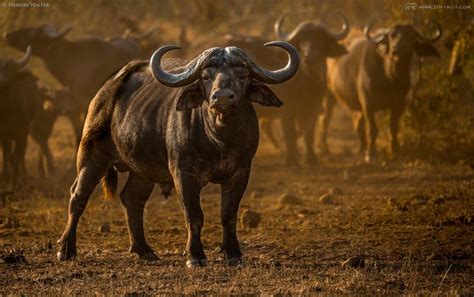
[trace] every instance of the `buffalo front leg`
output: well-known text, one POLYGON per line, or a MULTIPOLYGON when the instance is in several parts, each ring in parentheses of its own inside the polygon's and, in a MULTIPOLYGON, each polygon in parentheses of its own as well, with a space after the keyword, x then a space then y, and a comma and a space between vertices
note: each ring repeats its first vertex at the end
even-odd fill
POLYGON ((303 118, 300 121, 303 132, 306 151, 306 155, 305 162, 308 165, 316 165, 318 164, 318 160, 315 153, 314 148, 314 136, 317 118, 313 118, 313 117, 308 115, 303 118))
POLYGON ((43 153, 39 150, 37 156, 37 165, 38 173, 40 177, 45 177, 46 175, 45 169, 44 166, 44 157, 43 153))
POLYGON ((185 265, 190 268, 206 266, 207 262, 201 239, 201 230, 204 222, 204 218, 200 203, 200 197, 201 185, 198 177, 188 172, 193 172, 186 170, 185 171, 177 169, 173 175, 177 194, 178 194, 183 210, 188 234, 186 248, 185 252, 188 258, 185 265))
POLYGON ((390 122, 391 142, 391 149, 392 155, 396 155, 399 151, 399 145, 397 137, 398 133, 399 125, 399 120, 401 116, 402 112, 401 111, 392 109, 390 115, 390 122))
POLYGON ((365 124, 365 120, 361 112, 357 112, 353 114, 353 121, 354 129, 356 130, 359 140, 359 155, 363 157, 367 148, 366 131, 365 124))
POLYGON ((13 154, 13 172, 12 181, 13 185, 16 185, 22 179, 26 179, 25 158, 27 142, 27 134, 26 134, 16 139, 13 154))
POLYGON ((154 183, 146 180, 132 173, 131 172, 125 186, 120 195, 121 200, 124 206, 129 233, 130 241, 131 246, 129 252, 138 254, 141 259, 152 261, 159 260, 152 249, 145 240, 143 224, 143 214, 145 205, 154 187, 154 183))
POLYGON ((8 183, 11 181, 12 167, 11 150, 12 146, 12 142, 7 140, 3 140, 2 143, 3 161, 2 180, 3 180, 8 183))
POLYGON ((49 147, 47 141, 47 139, 42 139, 37 141, 38 146, 39 145, 41 152, 38 157, 39 157, 38 169, 40 170, 40 174, 44 175, 45 170, 44 169, 44 158, 46 161, 46 167, 49 174, 50 175, 54 175, 55 173, 55 168, 53 159, 50 148, 49 147))
POLYGON ((297 147, 296 140, 297 135, 295 124, 295 120, 288 116, 284 116, 282 119, 282 126, 284 138, 286 146, 285 165, 291 166, 298 165, 297 159, 298 157, 297 147))
POLYGON ((82 137, 82 133, 83 123, 81 116, 81 112, 80 112, 77 110, 71 110, 73 111, 69 111, 68 116, 70 120, 71 124, 73 128, 76 139, 76 145, 79 145, 80 141, 82 137))
POLYGON ((71 189, 71 195, 68 210, 68 220, 64 231, 61 237, 58 241, 59 246, 59 250, 56 257, 61 261, 70 259, 76 256, 76 231, 79 220, 88 202, 90 196, 93 192, 96 186, 107 170, 108 166, 108 162, 106 156, 102 155, 97 152, 84 153, 80 146, 78 154, 77 177, 71 189))
POLYGON ((376 140, 378 133, 378 131, 375 120, 375 112, 367 109, 363 111, 364 121, 365 119, 367 146, 365 154, 365 161, 369 163, 375 161, 376 157, 376 140))
POLYGON ((234 266, 242 264, 242 255, 236 232, 237 222, 237 218, 240 202, 247 186, 250 170, 250 166, 241 171, 231 179, 222 185, 221 208, 221 222, 223 229, 223 240, 221 248, 224 254, 226 263, 229 266, 234 266))

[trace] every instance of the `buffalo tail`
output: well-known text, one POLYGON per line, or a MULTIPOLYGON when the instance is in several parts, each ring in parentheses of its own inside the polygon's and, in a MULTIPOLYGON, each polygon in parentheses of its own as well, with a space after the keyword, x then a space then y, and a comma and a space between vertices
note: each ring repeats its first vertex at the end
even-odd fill
POLYGON ((108 200, 115 198, 117 189, 118 180, 118 176, 117 171, 113 168, 115 167, 110 167, 107 172, 105 176, 102 179, 102 187, 105 199, 108 200))

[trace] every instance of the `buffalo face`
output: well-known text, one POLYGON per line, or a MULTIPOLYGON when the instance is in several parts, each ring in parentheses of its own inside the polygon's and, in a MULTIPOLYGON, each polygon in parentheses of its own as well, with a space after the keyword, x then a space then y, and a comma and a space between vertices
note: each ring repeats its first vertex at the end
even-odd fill
POLYGON ((301 22, 290 34, 285 34, 281 27, 286 14, 280 17, 275 24, 275 33, 280 39, 285 40, 296 46, 301 53, 305 62, 310 65, 314 63, 322 62, 329 57, 338 57, 347 53, 346 48, 338 43, 338 42, 346 37, 349 32, 349 24, 345 16, 341 14, 336 14, 343 20, 342 32, 334 33, 329 32, 324 25, 311 22, 301 22))
POLYGON ((383 32, 376 37, 372 37, 370 34, 371 29, 375 23, 373 22, 365 28, 366 37, 370 43, 378 44, 383 54, 392 58, 396 61, 406 58, 411 57, 413 53, 415 53, 420 56, 435 56, 439 57, 439 53, 432 43, 440 39, 442 34, 441 26, 437 23, 435 23, 437 27, 437 34, 432 38, 427 38, 423 36, 410 24, 398 24, 383 32))
POLYGON ((209 106, 208 112, 216 126, 224 126, 227 120, 232 118, 238 113, 240 108, 246 105, 248 100, 267 106, 281 106, 281 102, 265 83, 276 84, 283 82, 291 78, 296 72, 299 63, 299 59, 296 49, 288 43, 282 42, 272 42, 265 45, 281 47, 288 52, 289 60, 287 66, 280 70, 272 71, 257 66, 244 51, 236 47, 212 48, 207 50, 186 65, 184 72, 177 74, 168 73, 161 68, 160 64, 161 58, 165 52, 180 47, 172 46, 166 46, 157 50, 153 56, 150 63, 154 77, 161 83, 170 87, 181 87, 176 109, 183 110, 201 106, 205 102, 209 106))
POLYGON ((345 47, 339 44, 337 39, 323 27, 323 26, 311 23, 304 23, 301 27, 297 28, 298 32, 289 41, 299 49, 305 61, 309 63, 323 59, 324 60, 329 57, 338 57, 347 53, 347 51, 345 47))
POLYGON ((6 59, 0 59, 0 87, 6 86, 14 80, 15 78, 27 65, 31 56, 31 48, 27 46, 27 51, 23 57, 18 60, 6 59))
POLYGON ((8 45, 17 49, 21 51, 25 51, 28 46, 31 45, 34 54, 41 52, 47 51, 51 43, 61 39, 71 30, 70 26, 66 28, 61 31, 57 31, 57 29, 53 26, 48 24, 37 27, 25 28, 17 30, 3 33, 3 36, 8 45))

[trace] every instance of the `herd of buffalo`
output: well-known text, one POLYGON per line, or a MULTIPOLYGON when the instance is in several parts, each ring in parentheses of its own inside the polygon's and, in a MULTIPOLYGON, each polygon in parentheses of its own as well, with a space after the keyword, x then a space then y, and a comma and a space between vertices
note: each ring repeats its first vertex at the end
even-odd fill
POLYGON ((59 241, 58 260, 67 260, 76 256, 76 227, 91 194, 101 181, 107 196, 116 196, 118 172, 128 172, 128 181, 119 196, 124 206, 130 237, 130 250, 146 260, 156 260, 157 256, 144 239, 143 214, 146 202, 156 183, 166 197, 175 188, 184 211, 188 236, 186 250, 188 267, 205 266, 206 258, 200 236, 204 218, 200 203, 200 190, 209 182, 222 185, 221 220, 223 229, 222 250, 227 265, 240 265, 242 255, 236 233, 238 208, 249 179, 252 160, 256 152, 259 139, 259 124, 274 144, 279 145, 272 128, 274 120, 280 120, 285 143, 285 164, 292 165, 299 164, 297 138, 302 135, 305 146, 305 162, 314 166, 318 161, 315 151, 315 133, 319 151, 327 154, 326 134, 335 102, 339 102, 353 112, 354 124, 360 140, 360 152, 367 162, 373 162, 376 157, 377 128, 374 115, 379 110, 390 110, 391 149, 395 154, 400 146, 397 141, 398 125, 410 86, 410 67, 413 56, 440 56, 433 43, 441 38, 442 28, 436 22, 437 34, 429 38, 422 35, 410 24, 397 24, 385 29, 373 30, 374 22, 367 25, 363 31, 352 29, 345 15, 337 14, 342 22, 342 30, 332 33, 325 24, 306 21, 287 34, 283 28, 285 14, 275 22, 276 42, 262 37, 232 34, 212 37, 206 44, 190 45, 184 52, 194 54, 193 60, 162 57, 179 46, 144 46, 143 40, 154 34, 153 29, 139 37, 128 34, 114 38, 89 37, 73 39, 66 37, 72 26, 59 30, 50 24, 7 32, 2 35, 8 45, 25 53, 21 59, 0 59, 0 136, 3 154, 2 178, 6 184, 14 185, 26 177, 24 161, 28 135, 39 145, 38 169, 41 174, 54 174, 54 161, 47 143, 58 115, 68 116, 77 138, 77 175, 71 190, 67 225, 59 241), (48 71, 62 84, 63 89, 53 91, 39 87, 39 79, 27 68, 31 56, 41 58, 48 71))

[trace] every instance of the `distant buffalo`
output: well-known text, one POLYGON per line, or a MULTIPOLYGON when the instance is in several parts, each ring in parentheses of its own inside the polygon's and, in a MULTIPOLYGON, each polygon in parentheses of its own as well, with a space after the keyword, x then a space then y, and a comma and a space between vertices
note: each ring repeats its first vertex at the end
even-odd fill
POLYGON ((31 48, 28 46, 25 54, 20 60, 6 59, 0 59, 0 140, 2 145, 3 157, 3 164, 2 179, 9 183, 16 184, 25 175, 24 168, 24 158, 27 145, 27 138, 29 133, 30 125, 35 116, 36 112, 41 108, 40 101, 40 92, 37 86, 37 79, 27 67, 31 54, 31 48))
MULTIPOLYGON (((349 23, 344 15, 336 14, 342 21, 342 30, 337 33, 332 33, 322 24, 308 21, 302 22, 289 34, 283 33, 282 26, 285 15, 281 16, 275 23, 275 32, 279 39, 287 41, 299 50, 302 56, 300 70, 290 82, 284 85, 272 87, 272 89, 285 103, 285 109, 276 110, 256 109, 262 121, 262 128, 274 145, 280 147, 272 131, 272 122, 276 119, 281 119, 286 149, 285 162, 288 166, 298 164, 297 135, 297 129, 303 134, 306 152, 305 163, 312 165, 317 164, 317 158, 314 151, 314 141, 315 127, 318 116, 322 111, 322 102, 327 89, 326 77, 327 73, 326 60, 331 57, 338 57, 347 53, 346 48, 338 43, 350 32, 349 23)), ((235 46, 245 49, 255 61, 262 65, 278 65, 282 59, 281 53, 262 49, 260 44, 270 41, 264 37, 229 34, 218 40, 211 40, 207 45, 230 46, 235 46)))
MULTIPOLYGON (((436 23, 437 29, 436 36, 430 39, 421 35, 411 24, 397 24, 388 29, 382 31, 374 38, 370 33, 374 23, 365 28, 365 39, 357 39, 351 44, 349 54, 338 59, 329 65, 329 87, 336 100, 354 112, 354 122, 360 141, 360 151, 368 163, 376 157, 376 139, 378 130, 375 121, 375 112, 389 109, 390 115, 391 148, 393 153, 397 152, 399 148, 397 137, 399 120, 405 108, 406 97, 410 86, 410 67, 413 55, 439 57, 439 53, 432 43, 440 39, 442 34, 442 27, 436 23)), ((323 150, 327 150, 326 138, 327 128, 334 103, 329 95, 325 116, 321 143, 323 150)))
POLYGON ((204 219, 200 203, 200 190, 209 182, 222 185, 221 220, 223 228, 222 250, 228 265, 240 265, 242 255, 236 233, 239 204, 247 185, 253 157, 257 149, 259 137, 257 116, 252 103, 256 102, 264 106, 279 106, 283 104, 265 83, 278 84, 290 79, 296 72, 299 64, 299 57, 295 48, 286 42, 273 42, 265 45, 281 47, 288 52, 290 62, 282 69, 271 71, 256 65, 243 50, 233 47, 207 49, 190 62, 174 59, 161 60, 164 53, 180 47, 165 46, 157 50, 150 61, 136 61, 129 64, 104 84, 90 104, 77 157, 77 177, 71 189, 68 222, 60 241, 59 260, 70 259, 76 255, 76 227, 90 196, 99 182, 104 178, 104 187, 109 196, 115 194, 117 183, 117 170, 129 172, 129 177, 120 197, 125 207, 131 243, 130 251, 147 260, 156 260, 157 256, 145 240, 143 226, 143 212, 146 202, 156 183, 160 186, 164 195, 168 195, 174 186, 183 207, 188 233, 186 249, 188 267, 205 266, 206 260, 200 234, 204 219))
MULTIPOLYGON (((342 30, 337 33, 331 33, 324 24, 306 21, 301 23, 289 34, 283 33, 282 24, 285 14, 275 23, 275 32, 280 39, 288 41, 298 49, 302 54, 301 70, 287 86, 274 88, 277 94, 288 103, 285 110, 281 111, 279 115, 282 121, 282 125, 286 146, 286 156, 285 160, 287 164, 295 164, 297 160, 297 127, 303 135, 306 155, 305 162, 310 165, 317 164, 317 159, 314 150, 314 138, 316 122, 323 109, 322 104, 327 88, 327 68, 326 63, 327 59, 343 56, 347 53, 346 48, 338 42, 344 39, 350 31, 349 23, 346 17, 340 13, 336 15, 342 19, 342 30)), ((268 117, 276 114, 267 113, 268 117)))
POLYGON ((52 134, 54 125, 57 119, 60 115, 67 114, 67 102, 63 99, 70 97, 69 92, 67 89, 52 91, 53 90, 40 89, 41 103, 41 107, 36 114, 31 124, 30 135, 34 141, 38 144, 39 148, 38 153, 37 168, 40 176, 53 175, 55 174, 55 166, 51 150, 48 144, 48 141, 52 134))
POLYGON ((69 89, 70 101, 69 115, 76 135, 79 140, 82 130, 82 117, 86 112, 88 104, 97 91, 108 78, 135 57, 130 51, 100 38, 92 37, 70 40, 65 38, 71 28, 70 26, 60 31, 50 24, 37 27, 25 28, 4 33, 4 38, 9 45, 24 52, 29 44, 32 49, 32 55, 41 58, 44 62, 47 68, 60 83, 69 89))

